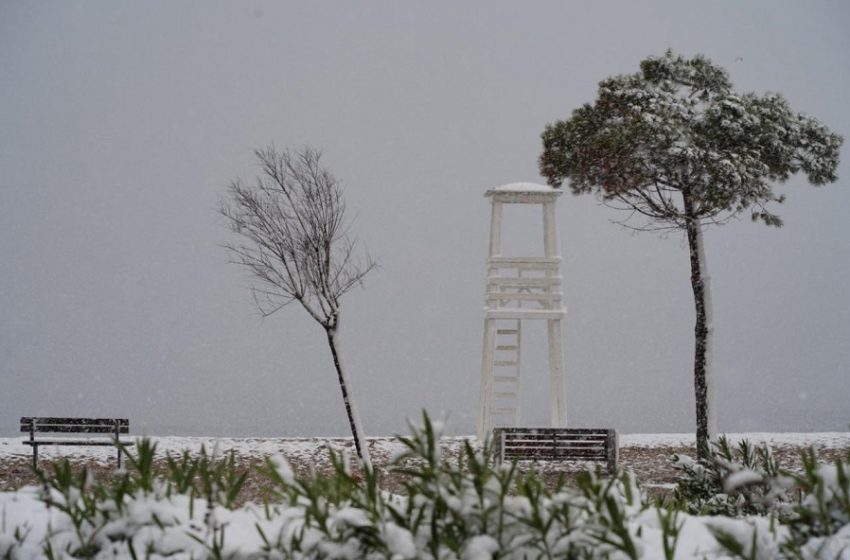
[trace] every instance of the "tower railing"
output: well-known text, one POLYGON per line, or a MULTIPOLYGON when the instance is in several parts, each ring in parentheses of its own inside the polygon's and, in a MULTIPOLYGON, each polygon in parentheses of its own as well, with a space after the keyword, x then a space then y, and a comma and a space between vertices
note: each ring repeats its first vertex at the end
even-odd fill
MULTIPOLYGON (((529 312, 542 310, 557 311, 563 315, 561 308, 562 294, 560 290, 562 279, 558 274, 561 257, 491 257, 488 261, 488 270, 485 314, 522 309, 524 317, 529 317, 529 312), (536 303, 538 307, 525 307, 536 303)), ((549 312, 546 317, 555 315, 549 312)))

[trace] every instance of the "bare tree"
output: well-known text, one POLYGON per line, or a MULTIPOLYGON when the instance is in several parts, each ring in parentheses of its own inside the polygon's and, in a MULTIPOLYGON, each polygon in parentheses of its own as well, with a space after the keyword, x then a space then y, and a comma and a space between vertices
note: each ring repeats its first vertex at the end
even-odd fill
POLYGON ((358 457, 369 466, 370 459, 347 371, 343 365, 339 348, 340 298, 359 283, 377 264, 367 256, 360 260, 355 256, 356 238, 350 233, 341 186, 328 169, 321 166, 321 151, 308 147, 295 151, 268 148, 254 151, 263 171, 252 186, 238 179, 229 185, 229 198, 221 203, 220 212, 227 220, 231 230, 242 237, 242 243, 226 245, 235 262, 248 268, 259 284, 252 288, 254 300, 263 316, 268 316, 295 301, 325 330, 358 457))

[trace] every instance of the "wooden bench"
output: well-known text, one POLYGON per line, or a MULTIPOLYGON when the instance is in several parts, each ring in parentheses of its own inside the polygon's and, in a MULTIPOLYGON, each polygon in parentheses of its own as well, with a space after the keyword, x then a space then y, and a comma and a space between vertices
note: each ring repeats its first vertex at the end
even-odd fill
POLYGON ((494 428, 494 456, 499 461, 513 460, 586 461, 596 461, 605 462, 609 473, 616 472, 618 457, 618 443, 616 430, 610 429, 529 428, 516 427, 494 428))
POLYGON ((121 446, 134 444, 130 442, 124 442, 119 439, 119 435, 129 433, 129 420, 120 418, 72 418, 50 417, 21 417, 21 432, 29 432, 29 439, 23 444, 32 446, 33 452, 33 468, 37 470, 38 466, 38 447, 47 445, 102 446, 115 446, 117 450, 117 466, 121 468, 121 446), (72 439, 68 438, 36 439, 36 433, 108 434, 113 437, 107 438, 72 439))

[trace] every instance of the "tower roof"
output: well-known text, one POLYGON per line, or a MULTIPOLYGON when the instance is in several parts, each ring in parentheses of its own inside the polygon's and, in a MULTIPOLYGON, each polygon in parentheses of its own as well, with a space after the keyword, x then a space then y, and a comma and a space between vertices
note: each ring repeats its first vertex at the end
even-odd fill
POLYGON ((549 201, 553 201, 557 196, 561 195, 563 191, 546 185, 528 182, 515 182, 491 188, 485 192, 485 196, 492 198, 494 202, 517 203, 545 203, 549 201))
POLYGON ((528 182, 515 182, 495 187, 491 190, 498 192, 559 192, 559 190, 547 185, 528 182))

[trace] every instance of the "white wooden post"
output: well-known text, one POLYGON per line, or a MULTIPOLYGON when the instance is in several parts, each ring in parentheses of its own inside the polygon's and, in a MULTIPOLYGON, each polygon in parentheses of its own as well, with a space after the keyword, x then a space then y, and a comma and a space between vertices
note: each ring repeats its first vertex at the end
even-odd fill
MULTIPOLYGON (((544 248, 544 255, 551 258, 558 256, 557 230, 555 220, 555 199, 553 198, 543 203, 544 248)), ((551 275, 551 271, 547 271, 547 275, 551 275)))
POLYGON ((494 390, 493 385, 494 354, 496 334, 496 327, 495 320, 491 319, 485 319, 482 365, 481 372, 480 400, 478 426, 478 437, 479 441, 484 442, 492 429, 492 414, 493 394, 494 390))
POLYGON ((493 198, 492 204, 491 217, 491 224, 489 246, 489 257, 497 256, 501 254, 501 233, 503 210, 503 203, 493 198))
POLYGON ((565 384, 563 371, 561 319, 548 320, 548 338, 550 385, 550 419, 552 427, 561 428, 567 428, 565 396, 565 384))
MULTIPOLYGON (((561 318, 548 320, 548 338, 550 385, 550 419, 552 427, 566 427, 566 417, 565 388, 563 370, 563 362, 561 318)), ((555 199, 553 198, 543 203, 544 249, 544 256, 551 258, 559 257, 555 213, 555 199)), ((554 270, 546 270, 546 276, 551 277, 555 275, 554 270)), ((552 291, 551 287, 547 290, 552 291)))
MULTIPOLYGON (((492 428, 492 410, 494 397, 493 374, 495 357, 496 329, 496 321, 491 318, 485 318, 485 322, 482 361, 479 406, 478 437, 480 441, 484 441, 492 428)), ((501 229, 503 210, 502 203, 493 199, 491 206, 491 222, 489 243, 488 278, 493 272, 489 264, 490 258, 501 255, 501 229)), ((488 284, 487 289, 488 294, 486 303, 487 307, 499 304, 488 295, 493 287, 488 284)))

